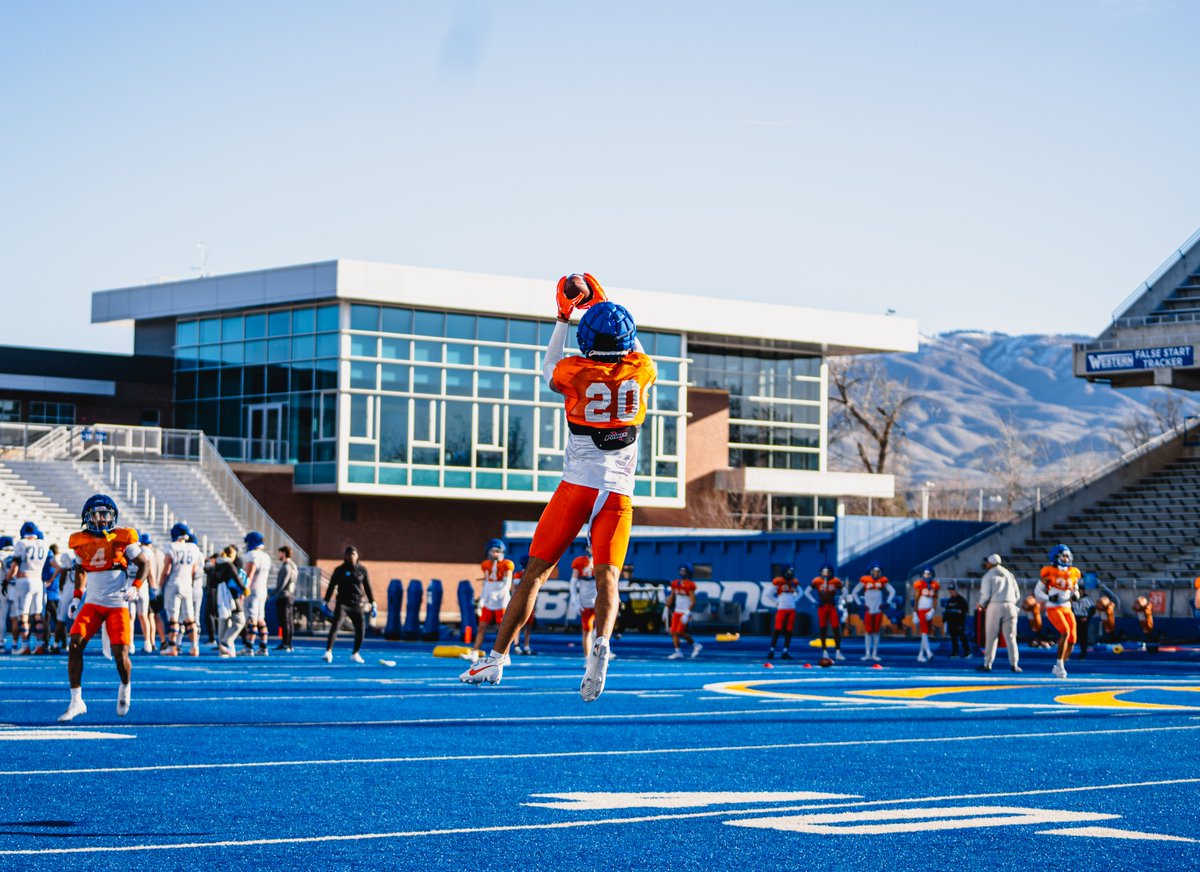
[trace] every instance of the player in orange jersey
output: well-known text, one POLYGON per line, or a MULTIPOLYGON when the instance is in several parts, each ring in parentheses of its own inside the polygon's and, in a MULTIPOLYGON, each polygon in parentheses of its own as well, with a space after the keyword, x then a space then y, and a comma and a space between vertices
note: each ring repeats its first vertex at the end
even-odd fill
POLYGON ((618 613, 618 576, 626 554, 632 521, 632 497, 638 450, 637 441, 646 412, 648 391, 657 376, 656 368, 637 339, 636 324, 626 308, 608 301, 597 280, 588 274, 565 276, 556 287, 557 321, 544 357, 543 375, 551 389, 563 395, 569 432, 564 458, 562 480, 540 518, 530 548, 530 560, 522 582, 506 612, 491 653, 459 676, 464 683, 499 683, 512 641, 534 608, 536 594, 555 569, 559 559, 584 526, 593 549, 597 595, 595 610, 596 632, 579 692, 585 701, 595 700, 603 691, 608 665, 609 643, 618 613), (586 309, 576 331, 580 356, 564 356, 569 322, 575 308, 586 309))
POLYGON ((805 598, 811 602, 817 604, 817 610, 822 659, 826 658, 826 644, 828 632, 832 628, 835 644, 835 660, 845 660, 841 650, 841 630, 838 609, 838 600, 844 586, 842 580, 836 577, 832 564, 825 564, 819 571, 818 576, 814 577, 804 593, 805 598))
POLYGON ((86 501, 81 513, 84 529, 71 535, 68 546, 75 556, 75 589, 67 615, 74 620, 70 633, 68 668, 71 699, 67 710, 57 719, 62 723, 88 711, 82 697, 83 652, 88 642, 104 625, 107 629, 120 682, 116 713, 122 717, 129 711, 131 695, 129 647, 133 638, 129 604, 139 601, 141 587, 146 583, 150 567, 140 545, 137 530, 117 527, 118 509, 113 499, 103 494, 95 494, 86 501), (136 566, 136 575, 131 580, 127 572, 130 563, 136 566))
POLYGON ((1193 618, 1200 620, 1200 576, 1198 576, 1193 583, 1194 592, 1193 597, 1193 618))
POLYGON ((933 657, 928 635, 933 631, 933 622, 935 615, 940 584, 935 577, 933 567, 926 565, 913 585, 913 601, 914 607, 913 620, 914 628, 921 634, 917 658, 918 662, 926 662, 933 657))
POLYGON ((776 605, 773 633, 767 659, 773 659, 775 655, 775 646, 781 632, 785 633, 781 658, 791 660, 789 648, 794 631, 796 608, 799 585, 792 566, 787 566, 780 575, 772 580, 776 605))
POLYGON ((683 655, 680 649, 680 641, 684 640, 692 645, 691 658, 698 656, 703 646, 687 632, 691 614, 695 607, 696 599, 696 585, 693 579, 694 569, 691 563, 684 562, 678 568, 679 577, 670 583, 665 612, 669 621, 669 631, 671 635, 674 649, 667 659, 681 659, 683 655))
POLYGON ((592 557, 592 548, 589 543, 585 548, 585 553, 572 561, 572 574, 569 583, 569 599, 578 608, 581 622, 582 641, 585 658, 591 649, 594 638, 596 590, 594 565, 592 557))
POLYGON ((856 605, 862 603, 864 610, 862 617, 864 629, 865 652, 861 660, 880 662, 879 651, 879 643, 885 608, 891 608, 896 592, 882 572, 881 564, 873 563, 868 568, 868 574, 862 576, 849 596, 856 605))
POLYGON ((493 539, 488 542, 486 550, 487 558, 481 563, 483 587, 480 596, 480 615, 475 647, 481 657, 483 653, 482 644, 489 626, 500 627, 511 596, 513 575, 515 568, 513 562, 505 558, 505 545, 501 539, 493 539))
POLYGON ((1036 586, 1034 596, 1044 607, 1047 619, 1059 632, 1057 660, 1051 673, 1058 678, 1067 678, 1065 663, 1076 641, 1077 627, 1070 603, 1078 596, 1078 586, 1081 576, 1080 570, 1072 565, 1074 557, 1067 545, 1055 545, 1049 555, 1049 565, 1043 567, 1040 573, 1040 579, 1036 586))

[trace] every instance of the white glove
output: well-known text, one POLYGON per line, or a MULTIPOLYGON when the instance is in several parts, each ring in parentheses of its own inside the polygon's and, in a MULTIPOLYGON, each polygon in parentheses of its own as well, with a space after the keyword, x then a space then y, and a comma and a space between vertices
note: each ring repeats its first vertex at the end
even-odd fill
POLYGON ((569 597, 569 609, 581 610, 580 600, 579 600, 578 596, 573 595, 569 597))
POLYGON ((68 619, 74 620, 81 608, 81 601, 79 597, 74 597, 68 605, 67 614, 68 619))
POLYGON ((686 626, 690 619, 690 613, 686 612, 681 613, 681 623, 686 626))
POLYGON ((137 586, 131 585, 122 591, 122 598, 124 602, 129 603, 137 602, 140 597, 140 592, 137 586))
POLYGON ((662 614, 662 620, 665 626, 670 623, 670 611, 668 607, 664 606, 662 614))
POLYGON ((919 627, 920 621, 920 617, 918 612, 914 611, 913 616, 912 614, 913 625, 919 627))

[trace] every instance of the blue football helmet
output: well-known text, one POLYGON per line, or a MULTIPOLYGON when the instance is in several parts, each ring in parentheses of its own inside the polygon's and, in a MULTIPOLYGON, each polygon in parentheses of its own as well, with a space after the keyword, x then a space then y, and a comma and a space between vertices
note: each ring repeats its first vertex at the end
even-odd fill
POLYGON ((14 539, 10 536, 0 536, 0 550, 14 550, 14 539))
POLYGON ((152 539, 149 533, 142 533, 139 537, 139 543, 142 545, 148 545, 152 544, 152 539))
POLYGON ((835 568, 832 564, 826 563, 820 567, 819 574, 820 576, 828 578, 833 578, 836 574, 835 568))
POLYGON ((870 564, 867 568, 868 574, 875 576, 876 572, 877 573, 882 576, 883 570, 882 566, 877 562, 875 562, 870 564))
POLYGON ((181 539, 185 539, 191 536, 191 531, 187 524, 183 523, 176 523, 171 527, 170 536, 172 541, 177 541, 181 539))
POLYGON ((81 512, 82 524, 88 532, 99 535, 112 530, 116 525, 119 515, 119 510, 114 500, 106 494, 93 494, 85 503, 81 512))
POLYGON ((43 531, 39 529, 35 529, 35 537, 40 540, 45 540, 45 535, 43 531))
POLYGON ((583 356, 620 357, 634 349, 637 337, 636 325, 630 313, 621 305, 607 301, 594 305, 586 311, 577 328, 577 342, 583 356))
POLYGON ((920 574, 922 578, 933 579, 935 576, 934 568, 930 565, 926 565, 921 568, 920 574))
POLYGON ((244 542, 247 550, 253 550, 262 547, 264 543, 264 538, 260 532, 256 531, 249 531, 244 538, 244 542))
POLYGON ((679 566, 678 571, 681 578, 686 579, 691 579, 694 575, 694 566, 689 562, 682 562, 679 566))
POLYGON ((1073 556, 1068 546, 1062 544, 1054 546, 1049 553, 1049 560, 1051 564, 1064 567, 1072 565, 1073 556))
POLYGON ((20 538, 35 537, 38 531, 36 524, 30 521, 25 521, 20 528, 20 538))
POLYGON ((485 554, 489 555, 493 549, 499 549, 502 555, 506 552, 506 548, 505 544, 501 539, 494 538, 489 540, 485 548, 485 554))

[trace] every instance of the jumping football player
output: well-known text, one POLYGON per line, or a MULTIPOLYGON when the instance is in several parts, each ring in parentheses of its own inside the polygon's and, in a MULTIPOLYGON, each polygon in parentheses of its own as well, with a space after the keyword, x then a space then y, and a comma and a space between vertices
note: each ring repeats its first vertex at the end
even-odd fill
POLYGON ((929 640, 929 636, 932 631, 940 585, 931 566, 924 566, 913 586, 913 602, 914 606, 913 619, 914 628, 920 632, 920 642, 917 658, 918 662, 928 662, 933 656, 929 640))
POLYGON ((133 637, 128 606, 140 597, 140 588, 146 581, 150 566, 142 554, 137 530, 117 527, 118 509, 112 497, 96 493, 85 502, 81 514, 84 529, 71 535, 68 548, 75 554, 75 586, 68 614, 73 620, 69 648, 68 670, 71 698, 67 710, 57 719, 61 722, 71 721, 88 710, 82 696, 83 653, 88 642, 103 626, 107 628, 120 681, 117 702, 117 716, 127 715, 131 697, 129 646, 133 637), (131 563, 137 567, 136 576, 131 580, 126 573, 131 563), (81 602, 86 590, 87 603, 81 602))
POLYGON ((841 651, 841 638, 840 619, 838 609, 838 599, 844 583, 835 575, 834 567, 828 563, 820 568, 818 576, 814 577, 804 593, 805 598, 818 606, 817 610, 822 659, 826 658, 826 647, 828 631, 832 629, 835 647, 835 659, 840 661, 845 659, 841 651))
POLYGON ((880 662, 879 645, 885 606, 890 609, 897 593, 882 572, 881 564, 873 563, 868 568, 868 574, 860 577, 859 581, 851 593, 851 598, 856 605, 862 603, 864 610, 862 617, 864 629, 865 652, 861 660, 880 662))
POLYGON ((608 664, 609 643, 618 613, 618 577, 627 550, 632 518, 631 498, 637 462, 637 437, 645 417, 648 390, 656 379, 656 368, 637 340, 635 321, 625 308, 607 301, 600 284, 589 274, 564 276, 556 291, 557 321, 544 357, 543 374, 550 388, 564 396, 569 431, 561 481, 538 523, 530 549, 530 560, 524 579, 503 620, 492 652, 460 676, 465 683, 499 682, 512 639, 531 613, 537 592, 556 567, 560 557, 586 524, 592 546, 597 589, 596 634, 579 692, 585 701, 595 700, 603 692, 608 664), (569 321, 575 308, 586 309, 576 332, 580 355, 564 357, 569 321))
POLYGON ((795 577, 794 568, 788 565, 781 574, 773 579, 774 592, 776 601, 776 611, 774 621, 774 629, 768 654, 768 660, 773 659, 775 655, 775 649, 780 633, 785 633, 781 659, 790 660, 789 648, 794 630, 797 599, 799 583, 795 577))
POLYGON ((1076 641, 1077 628, 1071 606, 1072 600, 1076 597, 1081 573, 1079 569, 1073 566, 1073 555, 1066 545, 1058 544, 1049 552, 1049 565, 1042 567, 1040 578, 1035 588, 1034 597, 1044 607, 1046 617, 1059 633, 1057 648, 1058 657, 1051 673, 1059 679, 1067 677, 1065 663, 1076 641))

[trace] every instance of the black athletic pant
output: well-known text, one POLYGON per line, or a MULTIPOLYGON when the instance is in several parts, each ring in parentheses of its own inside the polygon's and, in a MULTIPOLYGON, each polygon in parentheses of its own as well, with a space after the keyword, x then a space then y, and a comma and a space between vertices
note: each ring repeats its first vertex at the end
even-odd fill
POLYGON ((294 599, 289 596, 278 596, 275 601, 278 621, 282 636, 281 645, 286 648, 292 647, 292 643, 294 631, 294 599))
POLYGON ((971 650, 965 628, 965 616, 959 616, 946 619, 946 625, 952 647, 951 656, 958 656, 959 652, 959 644, 961 640, 962 652, 964 656, 970 654, 971 650))
POLYGON ((332 649, 342 618, 348 616, 353 624, 355 638, 353 652, 357 653, 360 649, 363 641, 365 626, 364 614, 360 605, 354 604, 347 604, 338 602, 335 607, 331 621, 331 627, 327 642, 327 651, 332 649))
POLYGON ((1079 659, 1085 659, 1089 645, 1088 639, 1090 622, 1087 617, 1076 615, 1077 635, 1077 641, 1079 648, 1079 659))

